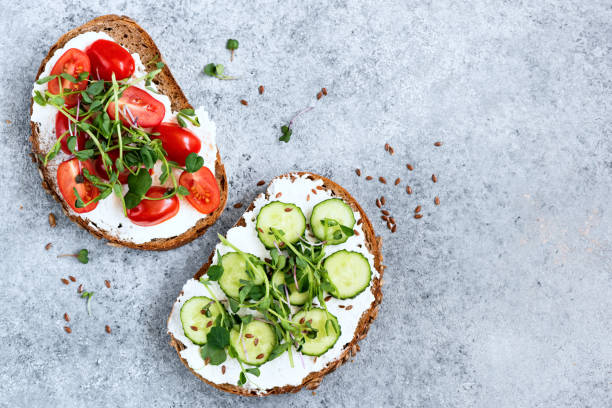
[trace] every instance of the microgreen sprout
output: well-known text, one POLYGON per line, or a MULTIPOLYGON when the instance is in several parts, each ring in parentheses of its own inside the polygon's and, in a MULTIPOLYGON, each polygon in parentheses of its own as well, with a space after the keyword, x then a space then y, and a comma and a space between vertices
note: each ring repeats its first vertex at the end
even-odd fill
POLYGON ((86 291, 81 294, 81 298, 87 298, 87 304, 86 304, 88 315, 92 316, 91 309, 91 300, 94 294, 94 292, 90 292, 86 291))
POLYGON ((80 263, 86 264, 89 262, 88 251, 87 249, 82 249, 76 254, 62 254, 57 256, 58 258, 63 257, 73 257, 77 259, 80 263))
POLYGON ((292 127, 293 125, 295 120, 301 115, 314 109, 314 106, 309 106, 305 108, 296 113, 291 119, 287 125, 285 125, 281 126, 281 130, 282 136, 278 140, 283 142, 288 143, 292 135, 292 127))
POLYGON ((234 80, 239 78, 225 75, 224 72, 225 68, 222 64, 208 63, 204 68, 203 72, 207 75, 222 80, 234 80))
POLYGON ((233 61, 234 55, 234 51, 239 48, 239 44, 238 40, 232 39, 228 39, 226 44, 226 48, 231 51, 231 54, 230 61, 233 61))

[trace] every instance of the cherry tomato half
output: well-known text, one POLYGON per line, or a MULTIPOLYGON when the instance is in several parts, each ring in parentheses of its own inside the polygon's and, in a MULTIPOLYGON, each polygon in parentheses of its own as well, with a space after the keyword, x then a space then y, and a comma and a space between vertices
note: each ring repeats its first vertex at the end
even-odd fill
MULTIPOLYGON (((70 137, 68 126, 69 121, 67 117, 62 113, 58 111, 56 115, 55 129, 56 135, 58 139, 66 132, 62 139, 60 143, 62 151, 67 154, 71 154, 71 153, 67 145, 67 142, 70 137)), ((77 139, 77 143, 76 150, 80 150, 84 149, 87 138, 87 134, 83 132, 78 131, 76 135, 77 139)), ((74 125, 73 127, 73 134, 74 132, 74 125)))
POLYGON ((99 39, 89 46, 86 51, 91 63, 92 73, 92 77, 98 77, 103 80, 108 81, 112 81, 112 74, 114 71, 116 80, 128 78, 134 73, 135 67, 135 63, 133 58, 128 51, 117 43, 113 41, 103 39, 99 39))
MULTIPOLYGON (((179 198, 175 195, 169 198, 158 200, 151 200, 143 199, 136 207, 127 210, 127 216, 134 224, 142 226, 154 226, 174 217, 179 211, 179 198)), ((164 196, 167 191, 167 187, 155 186, 149 189, 146 195, 147 197, 158 198, 164 196)))
MULTIPOLYGON (((102 159, 102 155, 98 155, 95 160, 94 163, 96 174, 101 178, 108 181, 108 176, 105 165, 102 159)), ((114 164, 116 160, 119 156, 119 150, 113 150, 107 153, 110 158, 113 162, 112 170, 116 172, 116 167, 114 164)), ((127 184, 127 180, 130 173, 127 169, 120 173, 119 174, 118 179, 121 184, 127 184)), ((149 174, 153 174, 153 169, 149 169, 149 174)), ((132 166, 132 171, 136 170, 136 166, 132 166)))
MULTIPOLYGON (((152 96, 147 92, 137 87, 131 86, 124 90, 118 102, 119 108, 119 116, 124 125, 129 126, 137 125, 145 128, 154 127, 161 123, 165 114, 165 108, 163 104, 152 96)), ((115 118, 115 102, 111 102, 107 108, 107 112, 113 121, 115 118)))
POLYGON ((168 158, 173 161, 177 162, 180 166, 185 166, 185 160, 190 153, 199 153, 201 146, 201 141, 193 132, 174 123, 165 122, 153 128, 152 132, 161 134, 158 136, 152 136, 152 138, 156 138, 161 140, 163 149, 168 153, 168 158))
MULTIPOLYGON (((58 60, 51 71, 50 75, 59 75, 63 73, 67 73, 76 78, 83 72, 90 73, 90 61, 88 56, 82 51, 75 48, 71 48, 64 53, 58 60)), ((87 79, 77 83, 70 82, 68 79, 58 78, 48 82, 48 88, 49 92, 56 95, 60 93, 60 83, 61 88, 64 92, 84 90, 87 86, 87 79)), ((65 105, 70 106, 76 105, 80 95, 78 94, 64 95, 65 105)))
POLYGON ((203 167, 195 173, 183 172, 180 177, 179 184, 188 189, 190 194, 185 197, 192 206, 198 211, 205 214, 209 214, 218 208, 220 201, 220 192, 215 177, 207 167, 203 167))
POLYGON ((75 205, 77 198, 73 190, 75 187, 84 203, 89 202, 99 194, 99 189, 83 176, 83 169, 87 168, 92 175, 94 171, 93 165, 90 160, 83 162, 75 158, 63 162, 58 166, 57 175, 57 182, 61 193, 64 199, 71 208, 77 213, 85 213, 93 210, 97 207, 98 202, 93 203, 79 209, 75 205))

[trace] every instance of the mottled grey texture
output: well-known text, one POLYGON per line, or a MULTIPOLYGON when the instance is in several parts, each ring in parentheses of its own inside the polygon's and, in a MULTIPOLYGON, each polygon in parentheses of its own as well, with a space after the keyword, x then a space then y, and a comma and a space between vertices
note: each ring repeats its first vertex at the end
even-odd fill
POLYGON ((439 2, 338 1, 226 2, 205 5, 185 0, 173 5, 144 6, 145 1, 110 1, 107 8, 87 2, 46 1, 39 5, 3 1, 2 11, 0 65, 1 124, 0 249, 3 256, 0 296, 0 406, 160 406, 290 406, 533 407, 609 407, 612 403, 612 144, 612 57, 612 11, 609 1, 439 2), (226 395, 200 382, 184 368, 168 343, 164 322, 182 285, 206 259, 217 237, 237 220, 242 210, 230 208, 236 202, 249 203, 262 189, 255 182, 294 170, 310 170, 328 176, 347 188, 364 207, 384 241, 386 271, 382 309, 356 359, 327 377, 317 392, 253 400, 226 395), (209 233, 189 245, 165 254, 110 248, 60 215, 59 205, 43 192, 37 172, 29 157, 29 93, 40 61, 63 32, 107 12, 129 14, 152 35, 192 104, 207 106, 218 127, 218 140, 230 181, 229 207, 209 233), (296 122, 292 143, 278 143, 279 126, 312 101, 323 85, 330 94, 296 122), (91 318, 76 293, 77 284, 63 285, 59 280, 70 273, 95 293, 91 318), (374 200, 383 193, 398 224, 398 232, 390 235, 381 221, 374 200), (201 75, 201 68, 210 61, 223 62, 238 81, 220 81, 201 75), (84 248, 91 249, 91 262, 86 266, 56 255, 84 248), (241 44, 231 65, 224 41, 231 36, 241 44), (387 177, 387 186, 355 176, 355 167, 367 175, 387 177), (62 313, 69 312, 73 334, 64 334, 62 313), (411 218, 415 205, 423 205, 423 220, 411 218), (49 211, 59 216, 54 230, 46 222, 49 211), (386 141, 396 149, 393 157, 382 150, 386 141), (403 191, 408 182, 415 190, 411 197, 403 191), (260 83, 267 87, 263 97, 256 92, 260 83), (435 194, 441 197, 440 207, 432 205, 435 194), (113 328, 112 336, 104 333, 105 323, 113 328), (111 290, 104 288, 104 278, 113 282, 111 290), (431 183, 431 173, 438 173, 438 184, 431 183), (401 176, 400 187, 391 183, 401 176))

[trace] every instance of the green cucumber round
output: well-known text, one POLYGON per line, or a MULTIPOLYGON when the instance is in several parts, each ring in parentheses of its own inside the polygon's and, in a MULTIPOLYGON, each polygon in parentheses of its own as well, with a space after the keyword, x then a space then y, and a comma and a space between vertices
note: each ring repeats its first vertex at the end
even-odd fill
POLYGON ((277 343, 277 339, 273 327, 266 323, 257 320, 253 320, 249 323, 242 326, 242 338, 240 331, 239 326, 233 328, 230 332, 230 344, 236 352, 238 358, 241 362, 251 365, 258 366, 266 362, 277 343))
POLYGON ((346 299, 354 297, 365 290, 369 286, 371 278, 371 271, 370 264, 363 254, 351 251, 341 250, 327 257, 323 262, 323 266, 331 283, 336 287, 335 293, 330 293, 335 297, 339 299, 346 299))
POLYGON ((194 344, 199 345, 207 344, 207 335, 213 325, 217 316, 225 312, 222 306, 207 297, 201 296, 197 297, 193 297, 186 301, 181 308, 180 313, 180 317, 185 336, 191 340, 194 344))
MULTIPOLYGON (((290 243, 296 243, 305 232, 306 220, 300 208, 293 204, 274 201, 262 207, 257 217, 256 227, 260 241, 269 249, 274 248, 275 238, 270 229, 275 228, 284 232, 283 238, 290 243)), ((280 241, 278 245, 282 246, 280 241)))
MULTIPOLYGON (((289 298, 289 302, 293 305, 299 306, 305 304, 308 299, 308 292, 299 292, 296 287, 295 283, 290 283, 288 286, 289 298)), ((285 285, 285 277, 283 271, 277 271, 272 275, 271 282, 273 287, 278 288, 279 285, 285 285)))
POLYGON ((303 310, 295 314, 292 320, 296 323, 304 325, 306 322, 310 322, 310 326, 317 330, 316 337, 312 338, 306 337, 305 342, 302 347, 301 352, 306 355, 315 356, 319 356, 323 354, 333 347, 340 335, 341 331, 336 332, 333 324, 327 320, 334 320, 338 328, 336 317, 323 309, 318 308, 314 308, 307 311, 303 310))
MULTIPOLYGON (((247 264, 245 258, 239 252, 229 252, 222 256, 220 262, 224 270, 222 275, 218 282, 221 288, 227 296, 234 298, 239 298, 239 290, 242 285, 240 280, 252 281, 257 285, 264 284, 265 272, 262 266, 256 264, 256 269, 254 279, 247 273, 247 264)), ((256 262, 258 258, 251 254, 246 254, 256 262)))
POLYGON ((352 208, 342 200, 338 198, 333 198, 321 202, 314 207, 310 219, 310 225, 313 233, 320 241, 325 241, 329 244, 333 245, 342 243, 346 241, 350 235, 348 235, 342 231, 341 225, 351 230, 353 229, 355 222, 354 214, 352 208))

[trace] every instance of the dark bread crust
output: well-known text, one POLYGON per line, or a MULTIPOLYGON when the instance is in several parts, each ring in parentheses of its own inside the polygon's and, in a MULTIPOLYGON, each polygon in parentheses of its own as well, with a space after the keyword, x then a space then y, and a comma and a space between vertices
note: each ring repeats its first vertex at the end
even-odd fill
MULTIPOLYGON (((374 265, 380 276, 378 278, 374 278, 370 289, 375 298, 368 310, 363 313, 351 341, 345 345, 340 356, 320 371, 311 373, 306 377, 300 385, 292 386, 275 387, 259 394, 254 390, 245 389, 229 383, 221 384, 212 383, 201 376, 188 366, 187 361, 180 356, 180 352, 185 349, 184 345, 171 334, 170 346, 174 347, 183 363, 196 377, 219 390, 243 396, 262 396, 297 392, 304 388, 314 390, 319 386, 324 376, 335 370, 359 351, 358 342, 366 337, 369 327, 377 316, 382 298, 382 281, 384 270, 382 254, 382 237, 376 236, 370 221, 358 203, 344 188, 332 181, 322 176, 308 172, 300 172, 283 175, 276 178, 283 178, 307 175, 311 180, 322 179, 325 190, 331 190, 337 197, 341 198, 351 206, 353 210, 360 213, 362 221, 362 228, 365 235, 366 248, 374 255, 374 265)), ((211 264, 215 252, 213 250, 208 259, 207 263, 203 265, 195 275, 193 279, 198 279, 206 273, 211 264)), ((234 226, 246 226, 245 222, 242 216, 234 226)), ((246 211, 251 211, 254 207, 253 201, 246 211)))
MULTIPOLYGON (((31 122, 32 133, 30 140, 32 144, 33 160, 37 163, 42 179, 42 187, 60 203, 65 214, 73 221, 90 232, 94 237, 107 239, 112 246, 122 246, 139 249, 152 250, 169 250, 185 244, 204 234, 209 227, 219 218, 226 205, 228 185, 224 166, 218 152, 215 165, 215 175, 220 192, 220 205, 211 215, 199 221, 191 228, 182 234, 174 237, 155 239, 143 244, 138 244, 120 239, 105 231, 99 230, 91 226, 85 219, 70 213, 68 205, 53 187, 53 175, 48 169, 44 167, 39 159, 40 154, 44 155, 39 143, 39 131, 37 123, 31 122)), ((145 64, 157 56, 164 61, 159 50, 147 32, 129 17, 113 15, 106 15, 94 19, 64 34, 51 48, 39 68, 36 78, 43 72, 46 64, 56 50, 62 48, 71 39, 82 33, 93 31, 106 33, 132 53, 137 52, 145 64)), ((161 92, 170 98, 172 109, 177 111, 181 109, 192 108, 170 71, 167 63, 154 81, 161 92)), ((32 114, 33 104, 33 99, 31 103, 30 115, 32 114)))

